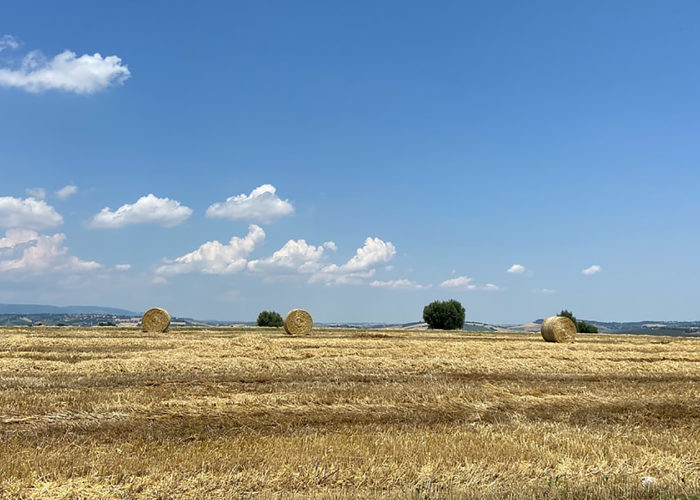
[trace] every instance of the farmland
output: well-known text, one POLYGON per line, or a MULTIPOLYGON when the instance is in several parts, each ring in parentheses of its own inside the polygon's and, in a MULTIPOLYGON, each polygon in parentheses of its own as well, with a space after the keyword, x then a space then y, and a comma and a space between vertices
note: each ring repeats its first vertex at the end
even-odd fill
POLYGON ((0 497, 164 498, 297 497, 342 498, 618 498, 697 497, 700 490, 700 339, 618 335, 580 335, 575 344, 549 344, 535 334, 502 333, 316 330, 309 337, 290 337, 275 329, 177 329, 165 334, 143 334, 134 329, 45 327, 0 329, 0 497))

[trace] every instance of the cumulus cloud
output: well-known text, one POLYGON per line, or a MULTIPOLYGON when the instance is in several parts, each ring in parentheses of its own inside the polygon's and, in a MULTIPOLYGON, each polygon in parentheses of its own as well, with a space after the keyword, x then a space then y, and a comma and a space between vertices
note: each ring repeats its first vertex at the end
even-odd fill
POLYGON ((126 271, 132 268, 130 264, 119 264, 114 266, 114 269, 118 271, 126 271))
POLYGON ((334 264, 327 264, 325 260, 325 250, 337 251, 337 246, 332 242, 326 242, 321 245, 316 246, 308 244, 305 240, 290 240, 270 257, 250 261, 247 266, 249 272, 269 276, 283 276, 298 275, 307 276, 310 283, 319 282, 329 284, 357 284, 374 275, 376 267, 392 259, 396 252, 392 242, 385 242, 379 238, 367 238, 363 246, 357 250, 354 256, 342 265, 334 264))
POLYGON ((38 274, 46 272, 78 272, 91 271, 102 267, 99 263, 92 261, 84 261, 74 256, 68 255, 68 249, 63 244, 66 238, 65 234, 59 233, 52 235, 41 235, 34 231, 25 229, 9 229, 4 237, 0 239, 0 276, 6 273, 23 273, 38 274))
POLYGON ((92 218, 90 225, 96 228, 118 228, 132 224, 144 224, 148 223, 160 225, 164 227, 171 227, 180 224, 192 215, 192 210, 188 207, 181 205, 178 201, 167 198, 159 198, 151 194, 140 198, 133 204, 124 204, 114 212, 107 206, 92 218))
POLYGON ((375 238, 367 237, 362 248, 357 249, 356 253, 349 261, 342 265, 340 269, 346 271, 362 271, 383 263, 390 261, 396 253, 394 245, 390 242, 386 242, 376 237, 375 238))
MULTIPOLYGON (((104 57, 97 53, 92 55, 84 54, 78 57, 74 52, 67 50, 50 59, 45 57, 40 51, 32 51, 23 58, 20 64, 14 67, 0 67, 0 86, 19 88, 29 92, 36 93, 51 90, 59 90, 81 94, 90 94, 116 84, 120 84, 130 77, 130 72, 127 66, 123 64, 121 59, 115 55, 104 57)), ((20 46, 12 36, 6 35, 0 38, 0 51, 7 49, 15 49, 20 46)))
POLYGON ((589 267, 582 270, 582 274, 587 275, 593 275, 598 273, 602 271, 602 270, 601 266, 597 265, 593 265, 589 267))
POLYGON ((268 223, 277 218, 293 214, 295 209, 289 201, 280 199, 276 194, 276 188, 268 183, 254 189, 249 195, 243 194, 227 198, 225 202, 217 202, 208 207, 206 213, 207 217, 225 218, 233 220, 246 220, 264 223, 268 223))
POLYGON ((56 192, 57 197, 62 200, 64 200, 77 193, 78 189, 77 186, 73 185, 67 185, 57 191, 56 192))
POLYGON ((395 280, 382 281, 376 280, 372 281, 370 284, 371 287, 383 288, 396 289, 419 290, 421 289, 430 288, 430 285, 422 285, 410 280, 406 279, 397 279, 395 280))
POLYGON ((519 264, 513 264, 507 271, 508 273, 517 274, 521 274, 525 272, 526 268, 523 266, 519 264))
POLYGON ((304 239, 299 240, 290 240, 270 257, 263 259, 252 260, 248 263, 247 267, 250 272, 257 273, 280 273, 285 274, 296 273, 307 274, 316 272, 320 270, 322 266, 320 262, 328 242, 318 246, 309 245, 304 239))
POLYGON ((62 216, 52 207, 43 200, 37 199, 30 197, 25 199, 10 197, 0 197, 0 227, 13 228, 43 229, 60 225, 63 221, 62 216))
POLYGON ((265 233, 258 225, 249 225, 249 233, 244 238, 234 237, 226 245, 216 241, 210 241, 203 244, 197 249, 173 260, 166 260, 164 264, 157 268, 156 273, 160 278, 182 274, 196 272, 207 274, 234 274, 246 268, 248 255, 265 240, 265 233))
POLYGON ((499 286, 492 283, 487 283, 487 284, 483 286, 483 290, 490 291, 499 291, 500 289, 500 287, 499 286))
POLYGON ((341 265, 332 264, 325 266, 311 276, 309 282, 324 282, 327 284, 355 284, 360 283, 365 279, 373 276, 378 266, 388 262, 395 256, 396 252, 394 245, 390 242, 386 242, 376 237, 374 238, 368 237, 362 247, 357 249, 355 255, 345 263, 341 265))
POLYGON ((45 189, 41 188, 28 188, 27 187, 26 192, 29 196, 39 200, 41 200, 45 199, 46 195, 46 193, 45 189))

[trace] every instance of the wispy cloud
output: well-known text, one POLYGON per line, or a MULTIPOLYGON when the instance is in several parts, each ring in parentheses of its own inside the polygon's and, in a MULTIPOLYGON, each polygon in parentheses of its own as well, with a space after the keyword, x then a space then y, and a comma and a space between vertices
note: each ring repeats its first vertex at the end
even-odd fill
POLYGON ((77 186, 73 185, 67 185, 57 191, 56 192, 57 197, 62 200, 64 200, 77 193, 78 189, 77 186))
POLYGON ((4 50, 9 49, 13 50, 19 48, 19 43, 13 36, 9 35, 3 35, 0 39, 0 53, 4 50))
MULTIPOLYGON (((37 93, 49 90, 59 90, 81 94, 90 94, 116 84, 121 84, 132 75, 127 66, 123 64, 121 59, 115 55, 104 57, 97 53, 92 55, 84 54, 78 57, 74 52, 67 50, 50 59, 46 58, 40 51, 32 51, 25 56, 18 67, 0 67, 0 86, 19 88, 29 92, 37 93)), ((0 50, 15 49, 20 47, 15 38, 9 35, 5 35, 0 40, 0 50)))
POLYGON ((36 199, 41 200, 45 199, 46 195, 46 192, 44 188, 27 188, 25 191, 29 196, 36 199))
POLYGON ((547 288, 536 288, 532 290, 533 293, 546 294, 552 294, 556 293, 556 290, 547 288))
POLYGON ((430 288, 430 285, 422 285, 414 281, 406 279, 398 279, 394 280, 382 281, 376 280, 371 282, 370 287, 383 288, 395 289, 412 290, 419 290, 423 289, 430 288))
POLYGON ((593 265, 589 267, 582 270, 582 274, 587 275, 593 275, 601 272, 602 270, 601 266, 597 265, 593 265))
POLYGON ((467 276, 458 276, 458 277, 449 279, 444 281, 440 284, 440 287, 445 288, 450 288, 468 290, 472 291, 476 290, 489 291, 498 291, 502 288, 492 283, 488 283, 482 286, 480 286, 474 283, 472 278, 467 276))

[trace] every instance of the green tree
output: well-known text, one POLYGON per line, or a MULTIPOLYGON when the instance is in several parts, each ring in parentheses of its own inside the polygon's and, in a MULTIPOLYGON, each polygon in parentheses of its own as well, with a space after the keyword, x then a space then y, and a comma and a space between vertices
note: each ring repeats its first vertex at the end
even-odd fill
POLYGON ((460 302, 453 299, 448 301, 434 301, 424 307, 423 314, 423 319, 431 329, 440 329, 451 330, 462 329, 464 325, 466 311, 460 302))
POLYGON ((558 316, 570 318, 569 319, 575 324, 577 323, 577 320, 573 313, 565 309, 558 314, 558 316))
POLYGON ((557 316, 562 316, 571 319, 576 326, 578 333, 598 333, 598 329, 593 325, 589 324, 584 321, 577 320, 573 313, 565 309, 560 312, 557 316))
POLYGON ((257 319, 257 326, 274 327, 282 327, 284 322, 280 314, 276 312, 272 311, 262 311, 259 315, 257 319))

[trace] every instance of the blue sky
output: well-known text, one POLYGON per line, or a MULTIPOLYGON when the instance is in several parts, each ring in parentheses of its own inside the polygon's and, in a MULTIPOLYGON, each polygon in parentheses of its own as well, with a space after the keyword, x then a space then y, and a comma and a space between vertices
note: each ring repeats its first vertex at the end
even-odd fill
POLYGON ((521 323, 569 308, 580 317, 600 320, 697 319, 700 239, 698 66, 700 5, 695 2, 591 2, 564 5, 560 2, 220 2, 121 2, 112 3, 23 2, 3 7, 0 28, 0 303, 105 304, 140 311, 158 304, 178 316, 218 319, 254 319, 261 309, 307 308, 317 321, 411 321, 420 319, 423 306, 434 299, 456 298, 466 306, 468 320, 521 323))

